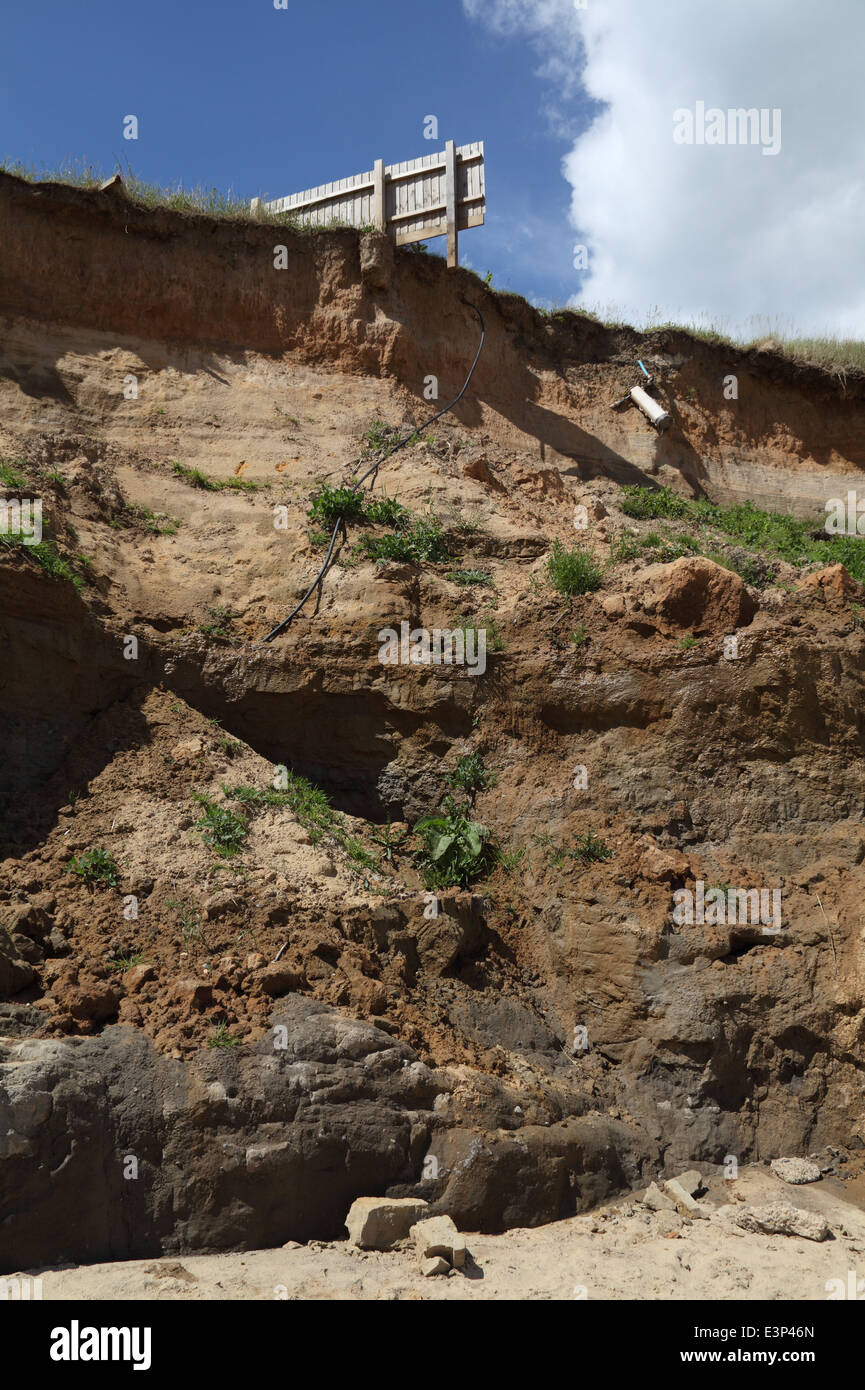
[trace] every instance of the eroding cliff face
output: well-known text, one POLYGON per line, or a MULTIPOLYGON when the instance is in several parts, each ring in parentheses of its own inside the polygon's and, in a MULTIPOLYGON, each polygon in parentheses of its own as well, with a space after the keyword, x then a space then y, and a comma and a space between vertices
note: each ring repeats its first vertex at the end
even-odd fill
MULTIPOLYGON (((475 321, 462 296, 481 306, 488 328, 486 351, 458 418, 469 428, 487 430, 498 446, 532 450, 561 469, 637 482, 641 474, 680 479, 720 501, 749 498, 765 507, 783 497, 789 511, 821 516, 825 501, 865 468, 865 439, 861 425, 865 379, 841 378, 784 359, 771 345, 745 353, 668 329, 643 336, 566 312, 545 318, 516 296, 492 294, 470 271, 448 272, 441 259, 393 249, 386 239, 347 230, 304 236, 276 226, 223 221, 135 207, 122 196, 47 184, 34 186, 0 173, 0 309, 14 333, 14 320, 35 319, 58 330, 65 350, 109 345, 140 354, 145 370, 218 370, 216 358, 257 352, 400 385, 418 403, 429 375, 437 376, 442 400, 462 383, 475 351, 475 321), (638 381, 638 356, 653 370, 676 428, 656 437, 636 410, 613 413, 608 406, 638 381)), ((60 364, 28 362, 12 353, 6 367, 26 391, 68 391, 60 364)))
POLYGON ((355 1195, 418 1192, 469 1229, 552 1221, 661 1171, 863 1142, 863 592, 843 572, 742 553, 722 537, 629 517, 621 484, 651 481, 815 515, 832 489, 853 486, 862 465, 862 389, 764 353, 737 354, 668 332, 642 338, 566 314, 547 321, 514 297, 490 295, 474 277, 348 231, 304 238, 279 230, 290 268, 273 270, 274 227, 211 223, 0 176, 1 455, 44 503, 47 540, 68 568, 52 576, 27 546, 0 550, 3 854, 0 870, 2 1265, 245 1246, 336 1234, 355 1195), (425 418, 424 378, 437 376, 441 403, 461 385, 478 342, 462 293, 484 310, 488 343, 464 405, 380 470, 375 490, 438 522, 447 560, 377 565, 354 546, 376 528, 354 523, 315 604, 274 644, 261 640, 307 589, 324 554, 308 506, 315 480, 349 478, 374 419, 410 430, 425 418), (428 893, 408 832, 450 790, 458 760, 472 754, 492 773, 471 797, 501 856, 470 889, 428 893), (486 667, 381 663, 383 629, 484 630, 486 667), (656 372, 675 424, 659 438, 639 415, 609 412, 640 355, 656 372), (598 590, 567 600, 548 581, 550 545, 586 541, 601 567, 598 590), (243 820, 238 854, 220 857, 201 817, 205 803, 243 820), (90 879, 70 871, 91 848, 109 853, 117 873, 90 879), (281 767, 321 788, 272 798, 281 767), (738 401, 722 397, 726 375, 738 376, 738 401))

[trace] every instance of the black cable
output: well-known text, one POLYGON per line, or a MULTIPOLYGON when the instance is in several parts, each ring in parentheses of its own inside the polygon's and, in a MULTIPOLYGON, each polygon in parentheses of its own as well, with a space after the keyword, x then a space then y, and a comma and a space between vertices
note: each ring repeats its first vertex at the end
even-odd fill
MULTIPOLYGON (((473 362, 462 389, 454 400, 436 413, 432 417, 376 460, 363 476, 350 486, 349 491, 358 491, 366 479, 372 474, 390 457, 415 439, 445 414, 453 410, 465 395, 481 355, 485 342, 485 325, 480 310, 461 295, 461 301, 475 313, 481 326, 481 339, 473 362)), ((340 529, 345 530, 345 522, 342 514, 336 522, 325 561, 312 585, 290 615, 262 640, 269 643, 284 631, 302 609, 314 591, 321 585, 329 567, 340 529)), ((361 459, 353 462, 360 463, 361 459)))

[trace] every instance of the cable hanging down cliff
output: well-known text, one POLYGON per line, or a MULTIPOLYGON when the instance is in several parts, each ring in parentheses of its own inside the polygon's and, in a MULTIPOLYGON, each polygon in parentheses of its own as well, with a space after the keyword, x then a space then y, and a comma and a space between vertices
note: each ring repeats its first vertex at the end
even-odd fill
MULTIPOLYGON (((486 332, 482 314, 476 306, 461 296, 461 300, 477 317, 481 330, 481 338, 471 367, 461 390, 455 398, 394 446, 381 454, 366 472, 350 486, 349 491, 358 492, 366 479, 376 472, 387 459, 411 442, 415 440, 443 416, 454 409, 462 399, 468 388, 484 347, 486 332)), ((284 631, 301 611, 312 594, 321 586, 331 564, 338 536, 341 530, 345 531, 345 518, 341 514, 335 524, 325 560, 314 581, 293 611, 262 640, 269 643, 284 631)), ((356 465, 361 460, 354 460, 356 465)))

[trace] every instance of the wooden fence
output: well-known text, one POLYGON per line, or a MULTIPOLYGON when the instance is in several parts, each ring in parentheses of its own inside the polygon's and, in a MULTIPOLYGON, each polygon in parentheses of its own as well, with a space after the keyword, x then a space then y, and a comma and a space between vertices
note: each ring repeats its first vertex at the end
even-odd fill
POLYGON ((485 178, 483 141, 456 148, 453 141, 448 141, 444 152, 389 166, 377 159, 373 170, 263 204, 260 199, 252 199, 253 210, 263 206, 270 212, 292 214, 301 222, 321 226, 337 221, 357 227, 374 226, 393 235, 397 245, 404 245, 446 234, 448 266, 458 265, 458 232, 485 223, 485 178))

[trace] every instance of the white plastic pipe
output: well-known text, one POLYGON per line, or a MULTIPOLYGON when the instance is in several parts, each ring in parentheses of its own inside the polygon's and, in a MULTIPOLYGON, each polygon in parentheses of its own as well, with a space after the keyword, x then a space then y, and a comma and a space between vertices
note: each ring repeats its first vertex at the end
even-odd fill
POLYGON ((660 431, 666 430, 672 422, 672 417, 656 400, 640 387, 636 386, 630 392, 630 397, 634 402, 656 427, 660 431))

